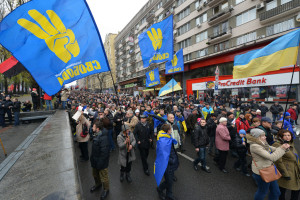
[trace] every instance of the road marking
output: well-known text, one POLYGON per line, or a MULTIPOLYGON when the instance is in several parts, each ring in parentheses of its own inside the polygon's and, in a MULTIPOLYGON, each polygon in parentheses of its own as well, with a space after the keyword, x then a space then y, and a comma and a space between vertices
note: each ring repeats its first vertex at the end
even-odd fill
MULTIPOLYGON (((192 162, 194 162, 194 159, 193 159, 185 154, 181 153, 182 152, 177 152, 177 154, 181 155, 183 157, 192 162)), ((201 162, 200 162, 197 164, 201 167, 202 167, 201 162)), ((210 169, 210 167, 206 166, 207 169, 210 169)))

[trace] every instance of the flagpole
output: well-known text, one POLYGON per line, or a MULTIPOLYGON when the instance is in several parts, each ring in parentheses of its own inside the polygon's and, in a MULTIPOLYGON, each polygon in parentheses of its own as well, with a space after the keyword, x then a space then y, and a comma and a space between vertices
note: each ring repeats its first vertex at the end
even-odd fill
MULTIPOLYGON (((173 109, 174 104, 173 106, 174 103, 174 86, 173 82, 175 81, 172 81, 172 111, 173 109)), ((173 67, 172 79, 174 79, 174 69, 173 67)))

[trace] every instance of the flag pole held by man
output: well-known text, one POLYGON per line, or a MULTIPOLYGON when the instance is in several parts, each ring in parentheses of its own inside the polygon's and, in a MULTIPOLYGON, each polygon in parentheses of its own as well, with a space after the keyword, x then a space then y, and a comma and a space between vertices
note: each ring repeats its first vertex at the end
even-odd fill
POLYGON ((280 70, 280 68, 295 65, 297 61, 298 52, 300 40, 300 29, 290 32, 275 40, 268 45, 261 49, 251 51, 244 54, 239 55, 235 56, 234 60, 233 79, 244 78, 249 77, 257 75, 270 71, 280 70))

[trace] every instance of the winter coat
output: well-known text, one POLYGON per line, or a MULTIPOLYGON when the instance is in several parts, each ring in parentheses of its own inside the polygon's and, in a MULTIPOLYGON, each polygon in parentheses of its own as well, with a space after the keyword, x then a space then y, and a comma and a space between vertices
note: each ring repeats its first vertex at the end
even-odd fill
POLYGON ((126 124, 130 127, 130 131, 133 132, 135 127, 138 123, 139 121, 137 117, 135 116, 131 117, 133 118, 127 120, 125 123, 126 124))
POLYGON ((193 130, 195 129, 195 126, 197 122, 198 116, 198 115, 191 114, 191 116, 190 114, 187 120, 186 119, 188 129, 193 130))
POLYGON ((231 139, 230 134, 226 125, 220 124, 217 126, 215 140, 215 144, 217 149, 223 151, 229 151, 229 142, 231 139))
POLYGON ((241 129, 242 129, 246 131, 250 128, 250 126, 247 120, 245 119, 241 119, 240 117, 236 119, 236 124, 237 132, 238 134, 241 129))
MULTIPOLYGON (((290 145, 289 151, 285 153, 282 157, 275 162, 277 169, 281 172, 282 176, 278 181, 278 185, 283 188, 285 188, 289 190, 300 190, 300 161, 298 160, 297 159, 296 155, 297 155, 299 160, 299 155, 295 147, 294 148, 294 143, 289 143, 290 145), (285 179, 285 177, 290 177, 290 180, 285 179)), ((274 147, 280 147, 283 143, 282 141, 278 141, 273 144, 274 147)))
POLYGON ((291 118, 291 119, 296 120, 297 119, 297 115, 295 110, 291 108, 289 109, 288 110, 289 114, 290 112, 291 118))
POLYGON ((38 103, 39 101, 39 97, 37 93, 38 92, 32 91, 31 94, 33 104, 34 103, 38 103))
POLYGON ((266 114, 269 110, 267 106, 260 106, 259 110, 261 110, 261 116, 264 117, 266 116, 266 114))
POLYGON ((285 150, 280 147, 276 148, 268 145, 269 144, 264 144, 258 139, 248 134, 246 135, 247 141, 247 143, 250 144, 250 150, 252 157, 252 170, 254 174, 260 175, 259 170, 270 166, 276 161, 282 157, 285 153, 285 150), (253 160, 255 161, 256 165, 254 164, 253 160), (269 153, 271 149, 272 153, 269 153))
POLYGON ((206 147, 209 143, 209 138, 207 134, 207 127, 205 126, 203 127, 197 124, 195 128, 195 130, 193 136, 192 142, 196 149, 197 148, 201 148, 206 147))
POLYGON ((191 110, 186 110, 185 108, 183 113, 185 120, 187 120, 189 116, 190 114, 191 116, 191 110))
POLYGON ((20 112, 21 110, 21 102, 19 101, 15 101, 17 102, 13 102, 13 105, 12 112, 20 112))
POLYGON ((109 160, 110 149, 110 145, 108 137, 108 130, 104 128, 97 136, 93 138, 92 145, 92 150, 90 159, 91 165, 91 167, 96 169, 99 170, 105 169, 108 168, 109 160))
POLYGON ((77 124, 76 129, 77 142, 88 142, 90 137, 90 136, 88 133, 86 137, 82 137, 80 133, 82 132, 82 127, 85 122, 88 128, 89 127, 90 127, 91 124, 89 120, 88 120, 82 115, 81 115, 78 120, 79 123, 77 124))
POLYGON ((280 114, 278 113, 283 112, 283 110, 282 106, 278 104, 277 107, 275 104, 270 107, 270 112, 273 114, 280 114))
POLYGON ((110 120, 110 124, 108 128, 109 129, 113 129, 113 117, 112 113, 109 112, 105 117, 109 119, 110 120))
POLYGON ((4 106, 4 109, 8 110, 6 109, 12 109, 8 107, 13 107, 13 102, 10 100, 5 100, 4 98, 3 102, 4 106))
POLYGON ((234 140, 234 146, 238 152, 246 153, 247 152, 247 148, 246 145, 247 141, 246 137, 242 138, 239 134, 237 135, 236 136, 234 140), (243 142, 245 142, 245 145, 243 145, 243 142))
POLYGON ((179 165, 179 161, 177 153, 175 149, 174 144, 172 144, 172 145, 169 157, 168 165, 165 173, 170 173, 168 172, 177 170, 179 165))
POLYGON ((69 92, 64 90, 64 91, 61 92, 61 101, 67 101, 68 97, 70 94, 69 92))
POLYGON ((44 100, 52 100, 52 96, 49 96, 49 95, 45 93, 44 96, 44 100))
POLYGON ((146 149, 150 148, 150 139, 154 140, 153 139, 153 127, 150 126, 149 123, 145 122, 147 123, 144 125, 140 122, 135 126, 134 132, 133 132, 137 143, 140 142, 140 144, 138 144, 138 147, 142 148, 146 148, 146 149))
MULTIPOLYGON (((124 114, 122 113, 116 112, 115 116, 114 117, 113 121, 115 124, 115 128, 119 130, 121 130, 122 124, 122 122, 124 118, 124 114)), ((120 133, 116 133, 117 135, 120 133)))
POLYGON ((217 125, 212 118, 209 118, 207 121, 207 133, 209 137, 215 137, 217 125))
POLYGON ((257 103, 253 103, 252 102, 251 109, 255 109, 255 110, 259 109, 259 105, 257 103))
MULTIPOLYGON (((134 148, 132 148, 130 152, 127 152, 127 148, 125 142, 126 138, 123 133, 122 133, 118 135, 117 139, 117 143, 119 147, 119 153, 118 160, 118 164, 124 167, 126 167, 126 159, 127 153, 129 153, 128 160, 128 162, 131 162, 135 160, 136 158, 134 148)), ((130 144, 134 147, 136 145, 136 141, 134 136, 133 133, 130 132, 129 135, 130 140, 130 144)))

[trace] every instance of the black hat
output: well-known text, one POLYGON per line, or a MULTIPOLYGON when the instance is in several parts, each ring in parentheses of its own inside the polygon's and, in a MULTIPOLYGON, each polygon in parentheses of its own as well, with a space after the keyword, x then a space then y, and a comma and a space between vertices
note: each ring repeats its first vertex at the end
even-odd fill
POLYGON ((211 113, 211 115, 210 113, 211 117, 217 117, 216 113, 211 113))
POLYGON ((145 115, 140 115, 140 118, 147 118, 147 116, 145 115))
POLYGON ((227 118, 228 117, 233 114, 232 112, 228 112, 227 114, 227 118))
POLYGON ((182 112, 180 110, 176 110, 176 112, 182 112))

